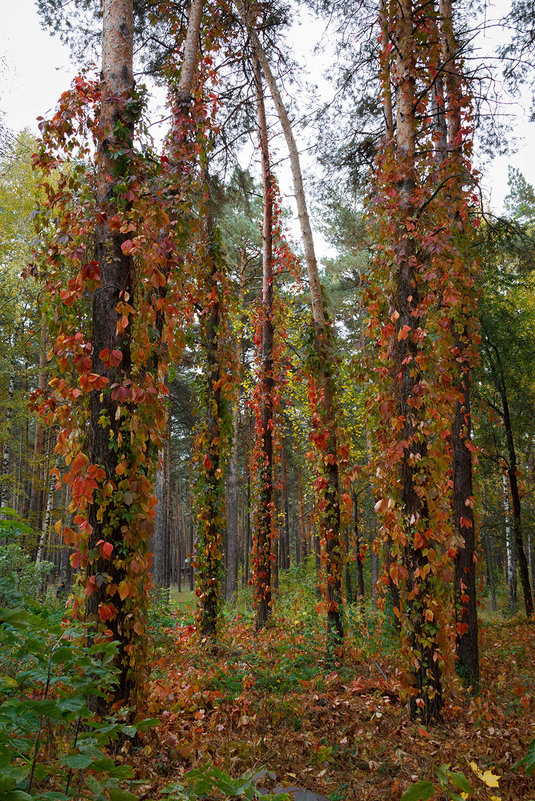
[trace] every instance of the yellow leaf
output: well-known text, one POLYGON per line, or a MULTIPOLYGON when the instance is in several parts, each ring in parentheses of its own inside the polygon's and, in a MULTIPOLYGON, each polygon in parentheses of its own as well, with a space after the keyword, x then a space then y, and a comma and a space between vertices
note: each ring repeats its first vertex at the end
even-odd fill
POLYGON ((490 787, 494 787, 499 788, 499 776, 495 775, 489 770, 486 770, 480 778, 483 780, 486 785, 490 787))

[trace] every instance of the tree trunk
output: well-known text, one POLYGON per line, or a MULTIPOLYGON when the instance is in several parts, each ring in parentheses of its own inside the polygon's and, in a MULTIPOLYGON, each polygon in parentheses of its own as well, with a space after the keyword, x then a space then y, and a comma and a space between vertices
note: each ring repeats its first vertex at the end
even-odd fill
MULTIPOLYGON (((227 475, 227 523, 226 556, 225 597, 227 602, 232 603, 236 600, 238 578, 239 545, 238 538, 238 508, 239 504, 238 487, 239 426, 240 422, 239 403, 239 381, 238 384, 238 397, 234 398, 232 414, 232 425, 233 437, 227 475)), ((239 352, 241 344, 240 335, 238 334, 237 348, 239 352)))
MULTIPOLYGON (((459 399, 456 404, 451 433, 453 457, 453 520, 456 537, 463 545, 457 549, 454 566, 454 588, 456 627, 457 672, 467 684, 477 687, 479 680, 479 662, 476 584, 476 534, 475 529, 471 447, 470 368, 468 353, 471 345, 468 327, 470 320, 469 314, 463 305, 459 322, 453 316, 450 322, 456 353, 453 365, 454 374, 459 376, 456 385, 459 399)), ((451 0, 439 0, 439 32, 444 73, 438 73, 434 103, 435 123, 438 134, 438 181, 448 181, 447 193, 451 209, 451 227, 462 239, 464 232, 460 208, 466 169, 462 154, 462 78, 456 56, 459 48, 454 34, 451 0)), ((466 285, 463 290, 470 291, 466 285)))
MULTIPOLYGON (((35 431, 32 474, 28 515, 30 525, 38 529, 41 521, 44 491, 47 483, 47 478, 43 470, 43 464, 45 457, 46 434, 44 425, 38 415, 35 422, 35 431)), ((42 320, 40 341, 38 385, 39 391, 44 394, 47 382, 46 358, 47 342, 47 328, 42 320)))
POLYGON ((353 519, 354 535, 354 540, 356 563, 356 574, 357 578, 356 595, 356 600, 362 605, 364 605, 365 593, 363 569, 362 541, 361 540, 359 526, 358 501, 357 493, 353 491, 352 496, 353 519))
POLYGON ((262 346, 260 384, 260 448, 258 469, 260 486, 259 495, 259 506, 254 541, 256 608, 256 629, 259 630, 265 626, 271 614, 272 582, 272 558, 275 533, 275 503, 273 479, 274 384, 273 373, 273 283, 274 279, 273 250, 273 191, 269 153, 269 144, 260 65, 255 54, 253 62, 262 167, 263 202, 262 305, 262 346))
POLYGON ((154 532, 150 544, 152 555, 152 577, 155 587, 163 588, 165 584, 165 513, 165 486, 164 475, 165 471, 164 456, 163 452, 159 455, 162 462, 157 469, 154 484, 154 492, 157 502, 154 521, 154 532))
MULTIPOLYGON (((102 70, 102 96, 100 112, 100 124, 103 136, 97 155, 97 204, 100 214, 96 232, 95 253, 100 266, 100 286, 93 296, 92 371, 108 379, 108 386, 114 384, 122 385, 131 378, 131 318, 125 328, 119 329, 118 323, 122 316, 116 311, 120 302, 133 306, 133 265, 131 257, 123 253, 121 246, 127 237, 111 227, 109 221, 117 211, 118 183, 126 177, 127 166, 118 174, 116 154, 131 151, 133 141, 132 122, 126 109, 134 88, 133 69, 133 0, 105 0, 103 7, 102 70), (99 356, 105 350, 119 352, 122 357, 118 366, 110 368, 99 356)), ((108 505, 105 512, 97 502, 91 505, 89 511, 90 534, 87 548, 98 552, 97 541, 110 541, 114 549, 113 559, 108 560, 100 556, 88 564, 87 575, 93 589, 87 600, 87 610, 92 620, 97 621, 99 609, 110 601, 107 582, 96 582, 97 575, 109 575, 109 582, 118 586, 126 577, 124 554, 129 548, 123 536, 124 521, 121 516, 130 510, 118 501, 116 507, 108 505), (121 560, 114 558, 121 553, 121 560)), ((90 392, 90 432, 89 451, 94 462, 104 469, 107 483, 116 488, 119 450, 116 445, 121 428, 119 405, 109 389, 90 392)), ((125 601, 117 594, 113 597, 114 617, 106 623, 119 643, 117 664, 120 670, 115 695, 115 701, 128 701, 134 696, 139 677, 131 666, 130 649, 139 646, 125 601)))
POLYGON ((510 414, 507 390, 500 354, 497 349, 491 344, 496 357, 497 368, 498 388, 502 402, 503 418, 509 459, 507 472, 509 481, 512 503, 513 529, 515 548, 524 599, 525 609, 527 617, 531 617, 534 612, 533 599, 527 562, 523 545, 521 514, 521 503, 517 477, 517 458, 510 414))
POLYGON ((419 394, 423 377, 416 329, 425 328, 426 323, 421 306, 421 280, 415 269, 419 259, 416 221, 419 217, 416 195, 416 79, 417 43, 414 36, 415 23, 413 0, 400 0, 399 4, 392 4, 392 19, 387 19, 384 9, 385 24, 391 26, 392 37, 382 42, 382 64, 389 60, 391 51, 395 60, 396 122, 395 141, 386 136, 385 153, 395 157, 397 176, 396 222, 399 232, 394 243, 391 273, 392 292, 390 310, 394 325, 390 340, 392 388, 391 397, 395 404, 394 413, 402 426, 398 442, 403 443, 399 458, 400 508, 404 537, 394 543, 397 552, 396 577, 400 598, 400 606, 396 605, 402 631, 406 633, 407 660, 410 689, 409 705, 411 718, 421 715, 427 724, 440 719, 443 703, 440 665, 436 655, 439 650, 437 634, 432 634, 428 616, 435 617, 430 605, 432 597, 431 565, 427 555, 434 545, 428 502, 425 489, 429 490, 427 469, 428 447, 422 424, 426 411, 423 399, 419 394))
POLYGON ((453 470, 453 509, 455 532, 460 541, 464 540, 464 547, 458 548, 455 560, 455 596, 457 671, 465 683, 476 689, 479 682, 479 661, 476 583, 476 554, 475 525, 473 509, 472 461, 469 447, 470 427, 470 389, 468 368, 462 373, 461 386, 463 402, 458 401, 452 428, 453 470))
POLYGON ((494 562, 493 555, 490 544, 490 539, 488 535, 483 535, 483 544, 486 562, 487 574, 487 582, 491 597, 491 604, 493 612, 497 610, 496 595, 494 568, 494 562))
POLYGON ((287 463, 284 446, 282 447, 281 453, 283 476, 283 488, 282 488, 284 499, 284 525, 281 534, 281 567, 286 570, 290 568, 290 540, 289 517, 289 489, 287 463))
POLYGON ((9 475, 10 469, 10 453, 9 442, 15 385, 15 378, 13 365, 9 376, 8 393, 8 400, 4 420, 4 437, 2 459, 2 469, 1 476, 2 480, 0 494, 0 507, 8 507, 10 498, 10 479, 9 475))
MULTIPOLYGON (((202 280, 205 284, 201 290, 206 300, 205 314, 201 320, 206 357, 205 400, 206 431, 201 433, 202 471, 203 483, 196 502, 199 508, 197 533, 198 543, 196 563, 198 604, 201 636, 213 639, 216 635, 221 611, 223 570, 223 550, 226 533, 225 508, 225 433, 223 429, 223 422, 225 415, 225 398, 222 387, 224 380, 221 365, 221 351, 224 311, 223 300, 222 267, 216 233, 213 222, 211 203, 209 198, 205 221, 206 258, 208 259, 208 272, 202 280)), ((205 192, 209 195, 209 176, 205 175, 205 192)))
POLYGON ((314 440, 323 464, 322 475, 322 495, 320 529, 325 548, 327 581, 326 590, 328 647, 329 651, 343 643, 342 591, 343 557, 340 534, 339 486, 334 375, 335 367, 332 355, 334 332, 326 318, 312 234, 306 201, 299 156, 291 124, 268 60, 249 16, 241 0, 235 0, 242 19, 247 28, 252 46, 261 67, 277 111, 288 149, 309 282, 314 336, 316 394, 317 398, 317 419, 314 440))

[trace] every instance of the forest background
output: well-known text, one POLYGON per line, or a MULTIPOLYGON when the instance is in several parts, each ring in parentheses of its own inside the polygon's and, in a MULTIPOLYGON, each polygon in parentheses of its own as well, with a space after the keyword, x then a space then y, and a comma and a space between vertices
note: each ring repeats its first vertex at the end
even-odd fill
MULTIPOLYGON (((296 782, 332 798, 527 797, 535 761, 533 733, 533 469, 532 282, 534 191, 520 170, 510 169, 508 194, 499 215, 488 205, 473 165, 473 135, 479 160, 507 147, 518 97, 530 101, 532 39, 523 30, 531 4, 517 4, 511 38, 477 49, 489 12, 472 6, 361 5, 362 21, 331 5, 332 101, 320 104, 292 62, 296 9, 236 6, 136 8, 138 59, 164 110, 155 143, 150 130, 160 111, 133 90, 128 2, 105 4, 102 87, 84 72, 36 137, 2 127, 2 442, 2 614, 1 798, 108 798, 267 797, 296 782), (291 216, 279 196, 277 178, 289 182, 279 120, 290 152, 304 249, 284 233, 291 216), (306 142, 305 172, 326 257, 318 275, 293 136, 306 142), (102 301, 104 286, 118 294, 102 301), (279 98, 277 82, 291 91, 279 98)), ((78 31, 60 5, 42 0, 41 15, 73 42, 84 67, 100 58, 100 18, 78 31)))

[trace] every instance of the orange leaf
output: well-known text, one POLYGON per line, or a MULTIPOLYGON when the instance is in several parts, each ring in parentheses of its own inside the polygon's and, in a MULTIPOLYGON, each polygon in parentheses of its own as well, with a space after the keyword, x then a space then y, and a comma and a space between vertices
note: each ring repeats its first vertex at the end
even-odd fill
POLYGON ((114 614, 114 608, 111 606, 100 604, 98 609, 98 613, 101 621, 104 622, 113 618, 114 614))
POLYGON ((113 544, 109 542, 104 542, 101 547, 101 555, 105 558, 110 560, 111 556, 113 549, 113 544))
POLYGON ((130 593, 130 586, 128 581, 124 580, 119 583, 118 588, 118 593, 122 601, 126 599, 130 593))

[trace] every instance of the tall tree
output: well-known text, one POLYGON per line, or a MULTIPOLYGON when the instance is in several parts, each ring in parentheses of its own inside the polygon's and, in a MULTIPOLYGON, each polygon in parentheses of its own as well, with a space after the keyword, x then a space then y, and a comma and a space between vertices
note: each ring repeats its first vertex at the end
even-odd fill
POLYGON ((272 549, 276 515, 274 497, 274 451, 273 442, 274 428, 273 323, 274 314, 273 303, 274 280, 273 249, 273 186, 270 162, 268 132, 261 72, 258 58, 253 54, 253 72, 256 95, 262 171, 263 203, 263 227, 261 331, 260 417, 259 421, 259 492, 258 516, 254 538, 255 584, 257 616, 256 623, 257 629, 264 627, 271 613, 272 580, 271 575, 272 549))
MULTIPOLYGON (((456 70, 444 94, 449 60, 456 58, 450 34, 451 15, 445 4, 421 6, 411 0, 382 3, 380 15, 380 83, 386 129, 378 157, 370 202, 376 222, 373 229, 378 241, 375 268, 379 283, 370 299, 370 333, 377 338, 376 390, 369 410, 378 423, 373 434, 377 451, 372 460, 378 495, 376 509, 383 517, 382 537, 392 558, 388 575, 399 591, 395 612, 401 624, 411 716, 422 715, 427 722, 439 720, 443 703, 443 677, 450 655, 449 591, 453 580, 453 556, 465 540, 454 533, 449 485, 451 426, 457 402, 463 406, 459 435, 466 443, 467 400, 457 382, 466 377, 466 309, 471 307, 469 263, 459 242, 464 226, 469 230, 470 176, 466 160, 470 144, 460 123, 459 110, 468 117, 456 70), (389 289, 389 306, 382 297, 386 285, 389 289), (445 98, 448 104, 444 113, 440 110, 445 98), (455 335, 462 339, 462 353, 455 335)), ((472 496, 466 493, 462 501, 472 503, 472 496)))
MULTIPOLYGON (((95 255, 100 269, 100 285, 93 295, 92 318, 92 371, 105 381, 106 389, 101 386, 90 394, 90 440, 87 446, 92 460, 103 471, 112 489, 111 502, 104 507, 96 502, 90 505, 87 549, 100 555, 88 558, 87 573, 90 590, 87 603, 88 612, 95 620, 109 604, 109 584, 119 587, 129 575, 133 555, 128 528, 129 507, 121 490, 121 476, 128 467, 121 470, 118 466, 131 460, 129 444, 123 436, 122 410, 118 392, 111 389, 122 387, 132 379, 132 314, 134 301, 134 277, 133 256, 122 248, 128 237, 111 223, 124 202, 121 183, 129 180, 129 155, 133 146, 133 120, 130 108, 134 88, 133 65, 133 0, 105 0, 102 11, 102 84, 99 123, 102 132, 97 157, 97 206, 100 212, 95 241, 95 255), (110 543, 114 552, 110 561, 108 551, 97 547, 101 542, 110 543)), ((116 697, 127 702, 134 693, 139 679, 133 667, 132 648, 140 645, 129 602, 119 589, 113 597, 114 610, 108 625, 119 645, 120 676, 116 697)), ((136 556, 148 561, 148 548, 135 545, 136 556)))
POLYGON ((238 0, 237 8, 248 32, 253 50, 260 64, 279 117, 288 149, 308 277, 312 314, 313 342, 313 354, 311 360, 313 367, 311 394, 315 408, 312 438, 317 449, 321 473, 316 482, 319 495, 318 503, 321 534, 325 549, 327 624, 329 648, 334 648, 343 641, 342 581, 343 563, 343 548, 340 529, 341 521, 339 474, 339 456, 337 442, 337 419, 335 397, 335 334, 325 309, 305 194, 299 155, 291 123, 268 59, 255 28, 252 10, 238 0))
POLYGON ((463 118, 469 110, 469 100, 462 76, 460 56, 462 49, 456 40, 451 0, 440 0, 438 26, 441 45, 441 64, 436 83, 436 103, 434 108, 438 138, 437 155, 438 159, 437 186, 442 182, 446 188, 451 220, 451 235, 459 257, 466 265, 459 276, 465 283, 459 285, 462 295, 460 307, 451 320, 453 353, 454 360, 452 368, 458 396, 451 430, 453 491, 453 523, 459 545, 455 559, 455 597, 457 670, 467 683, 477 687, 479 679, 479 661, 476 580, 476 540, 472 468, 471 421, 471 367, 476 357, 474 344, 479 338, 474 306, 474 299, 471 245, 466 217, 466 189, 472 182, 469 164, 471 153, 470 133, 462 130, 463 118))

